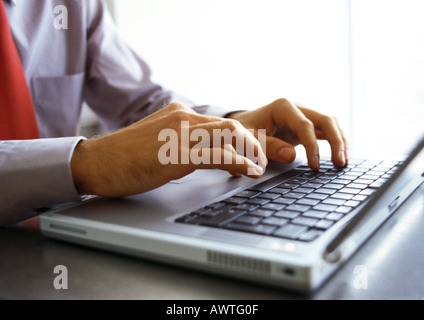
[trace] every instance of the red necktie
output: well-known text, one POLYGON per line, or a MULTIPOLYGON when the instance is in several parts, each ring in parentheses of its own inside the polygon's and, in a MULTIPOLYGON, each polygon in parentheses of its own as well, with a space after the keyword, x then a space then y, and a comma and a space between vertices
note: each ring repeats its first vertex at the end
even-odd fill
POLYGON ((3 0, 0 0, 0 140, 18 140, 35 139, 40 138, 31 96, 24 73, 21 61, 12 36, 9 26, 8 19, 3 2, 3 0))

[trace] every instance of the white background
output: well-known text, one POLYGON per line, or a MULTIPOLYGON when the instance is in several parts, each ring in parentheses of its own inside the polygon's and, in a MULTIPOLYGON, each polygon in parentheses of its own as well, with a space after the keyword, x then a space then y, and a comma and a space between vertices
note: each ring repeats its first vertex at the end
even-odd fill
POLYGON ((338 118, 347 134, 354 154, 379 157, 406 153, 424 129, 424 1, 420 0, 180 0, 121 0, 113 2, 114 14, 121 33, 128 42, 151 66, 154 80, 200 104, 212 104, 231 109, 247 109, 260 107, 282 96, 338 118))

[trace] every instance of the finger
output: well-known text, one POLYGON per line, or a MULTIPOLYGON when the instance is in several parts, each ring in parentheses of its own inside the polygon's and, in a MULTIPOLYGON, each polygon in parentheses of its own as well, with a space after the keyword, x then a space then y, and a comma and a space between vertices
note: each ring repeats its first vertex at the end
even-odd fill
POLYGON ((268 158, 274 161, 285 163, 290 163, 294 161, 296 157, 296 152, 294 146, 276 137, 267 136, 266 141, 266 150, 268 158))
POLYGON ((230 144, 234 147, 238 154, 245 155, 252 161, 257 163, 264 168, 267 164, 267 157, 260 143, 249 130, 245 128, 237 121, 226 119, 221 121, 207 123, 203 123, 196 125, 190 127, 190 137, 194 138, 190 140, 190 148, 209 147, 222 148, 225 144, 230 144))
POLYGON ((242 175, 238 173, 234 172, 230 172, 231 175, 235 177, 241 177, 242 175))
POLYGON ((233 175, 238 176, 243 175, 255 178, 257 178, 263 175, 264 169, 253 162, 249 159, 243 156, 238 154, 233 147, 227 145, 223 148, 204 148, 195 150, 199 155, 203 159, 209 159, 209 161, 202 161, 198 163, 193 163, 195 169, 216 169, 223 170, 227 171, 233 175))
POLYGON ((306 108, 300 107, 300 109, 314 124, 317 130, 322 133, 317 135, 318 138, 327 140, 330 144, 332 156, 332 162, 336 165, 341 167, 345 166, 348 162, 348 143, 346 138, 336 118, 324 115, 318 112, 306 108))
POLYGON ((281 99, 272 105, 272 116, 273 120, 276 125, 282 125, 286 126, 296 134, 302 144, 305 148, 309 165, 313 170, 318 170, 320 166, 319 149, 315 132, 315 128, 313 122, 308 119, 294 104, 287 100, 281 99))

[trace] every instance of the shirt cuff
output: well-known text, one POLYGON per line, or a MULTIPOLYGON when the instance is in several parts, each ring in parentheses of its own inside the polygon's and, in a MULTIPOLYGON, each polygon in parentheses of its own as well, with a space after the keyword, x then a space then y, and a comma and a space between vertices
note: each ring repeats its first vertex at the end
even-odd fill
POLYGON ((70 167, 70 163, 75 146, 85 137, 74 137, 70 138, 61 138, 18 141, 0 141, 0 184, 0 225, 6 225, 21 221, 36 215, 38 209, 54 206, 60 204, 80 201, 80 197, 75 188, 70 167))

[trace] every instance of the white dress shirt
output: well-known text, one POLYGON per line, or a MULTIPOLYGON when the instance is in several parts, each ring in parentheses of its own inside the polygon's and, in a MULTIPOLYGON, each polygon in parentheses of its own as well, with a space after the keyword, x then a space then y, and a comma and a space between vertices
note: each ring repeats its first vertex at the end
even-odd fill
POLYGON ((9 24, 19 53, 34 103, 41 139, 26 141, 0 141, 0 226, 29 218, 37 214, 37 209, 63 203, 79 201, 80 199, 73 182, 70 167, 70 161, 74 148, 83 137, 78 136, 82 103, 85 101, 108 129, 112 131, 129 125, 175 101, 184 103, 192 107, 199 113, 206 113, 217 116, 224 116, 224 110, 207 106, 197 106, 154 83, 150 79, 150 70, 144 61, 128 47, 120 37, 103 1, 99 0, 85 0, 81 1, 69 0, 0 0, 4 2, 9 19, 9 24), (67 29, 57 29, 55 7, 64 5, 67 10, 67 29))

